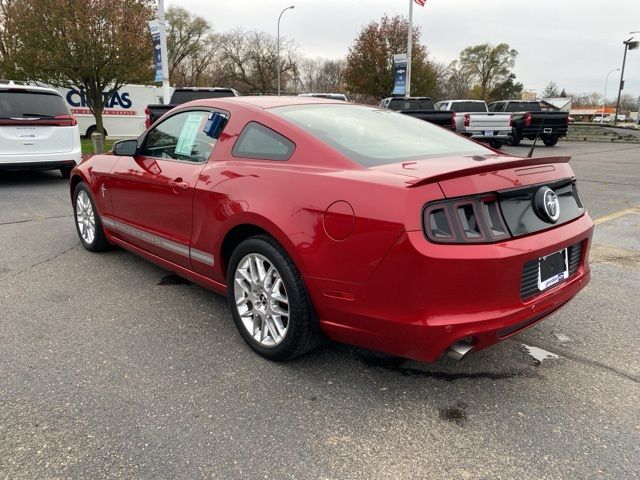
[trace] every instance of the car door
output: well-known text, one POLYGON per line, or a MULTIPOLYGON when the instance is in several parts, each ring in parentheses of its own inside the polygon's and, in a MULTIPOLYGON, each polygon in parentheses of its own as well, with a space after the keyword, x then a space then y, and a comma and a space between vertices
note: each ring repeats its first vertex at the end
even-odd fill
POLYGON ((216 140, 203 131, 212 111, 199 109, 180 111, 166 118, 147 133, 140 143, 137 154, 132 157, 120 157, 114 169, 110 186, 110 192, 118 235, 139 248, 177 264, 190 268, 190 246, 192 231, 192 216, 194 192, 200 173, 211 155, 216 140))

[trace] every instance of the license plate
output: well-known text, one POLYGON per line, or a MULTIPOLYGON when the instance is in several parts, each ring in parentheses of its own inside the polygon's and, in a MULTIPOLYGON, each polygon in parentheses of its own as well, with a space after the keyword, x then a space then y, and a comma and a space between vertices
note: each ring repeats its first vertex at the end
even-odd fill
POLYGON ((552 133, 553 129, 551 128, 544 128, 543 133, 548 134, 552 133))
POLYGON ((568 258, 567 249, 564 249, 555 253, 539 258, 538 277, 538 289, 542 291, 564 280, 568 277, 568 258))
POLYGON ((16 127, 16 136, 20 139, 32 139, 36 138, 36 128, 32 127, 16 127))
POLYGON ((485 136, 490 137, 492 137, 494 135, 493 131, 486 131, 484 132, 485 136))

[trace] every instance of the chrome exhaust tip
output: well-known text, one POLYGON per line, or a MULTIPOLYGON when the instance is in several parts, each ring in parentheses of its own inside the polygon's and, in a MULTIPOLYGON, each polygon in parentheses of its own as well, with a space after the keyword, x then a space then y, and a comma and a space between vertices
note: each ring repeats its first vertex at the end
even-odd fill
POLYGON ((472 350, 473 346, 471 344, 464 341, 459 341, 454 343, 448 348, 447 353, 449 357, 457 361, 461 360, 468 352, 472 350))

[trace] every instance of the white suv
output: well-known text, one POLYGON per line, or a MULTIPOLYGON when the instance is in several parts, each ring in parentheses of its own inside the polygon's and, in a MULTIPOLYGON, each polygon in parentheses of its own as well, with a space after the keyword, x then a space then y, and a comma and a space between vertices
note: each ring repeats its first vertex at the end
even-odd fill
POLYGON ((9 83, 0 85, 0 170, 54 170, 59 169, 64 178, 68 178, 72 168, 80 162, 81 156, 80 134, 75 117, 71 115, 61 94, 54 89, 9 83))

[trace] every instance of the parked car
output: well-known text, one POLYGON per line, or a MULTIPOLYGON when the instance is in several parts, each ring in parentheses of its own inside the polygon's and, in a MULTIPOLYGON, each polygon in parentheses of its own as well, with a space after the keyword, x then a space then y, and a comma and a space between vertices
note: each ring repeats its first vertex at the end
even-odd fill
MULTIPOLYGON (((145 108, 150 104, 155 104, 159 102, 162 94, 162 89, 158 87, 149 85, 124 85, 109 95, 110 86, 104 91, 105 107, 103 111, 103 125, 106 135, 121 138, 125 137, 136 138, 146 129, 146 119, 145 108)), ((81 135, 88 139, 96 130, 95 118, 89 109, 85 92, 75 88, 56 88, 63 96, 71 113, 76 117, 81 135)))
POLYGON ((390 97, 382 100, 378 106, 382 108, 387 108, 428 122, 446 128, 456 130, 455 116, 455 112, 451 111, 436 110, 433 102, 430 97, 390 97))
POLYGON ((324 99, 270 96, 208 99, 184 104, 167 114, 138 139, 116 142, 112 153, 89 157, 73 170, 70 189, 77 233, 86 250, 99 251, 116 244, 188 279, 228 297, 231 314, 241 336, 255 351, 271 359, 289 359, 314 348, 321 336, 422 361, 436 361, 445 351, 458 358, 473 350, 479 350, 532 326, 565 304, 587 285, 590 275, 587 254, 594 226, 579 198, 568 157, 532 158, 511 157, 425 122, 384 109, 324 99))
POLYGON ((15 84, 11 82, 6 84, 0 84, 0 170, 59 170, 64 177, 68 178, 72 168, 80 161, 81 154, 80 135, 75 117, 71 115, 60 93, 53 89, 49 88, 15 84))
POLYGON ((347 101, 347 99, 346 95, 339 93, 304 93, 302 94, 298 94, 298 96, 307 97, 311 97, 331 99, 336 100, 347 101))
POLYGON ((555 146, 560 138, 566 136, 569 123, 569 112, 558 111, 542 110, 540 102, 532 101, 509 100, 507 101, 499 101, 491 103, 488 108, 490 112, 511 113, 513 130, 509 145, 516 146, 525 138, 533 140, 537 137, 541 138, 543 142, 546 146, 555 146))
POLYGON ((436 109, 448 111, 451 110, 455 112, 456 131, 475 140, 487 142, 494 148, 499 149, 505 143, 509 141, 511 134, 511 115, 488 112, 487 106, 484 101, 476 100, 445 100, 436 104, 436 109))
POLYGON ((150 126, 163 115, 177 106, 184 103, 195 100, 239 96, 238 92, 232 88, 212 87, 181 87, 174 90, 170 100, 169 104, 156 104, 148 105, 145 110, 146 118, 145 125, 146 129, 150 126))

